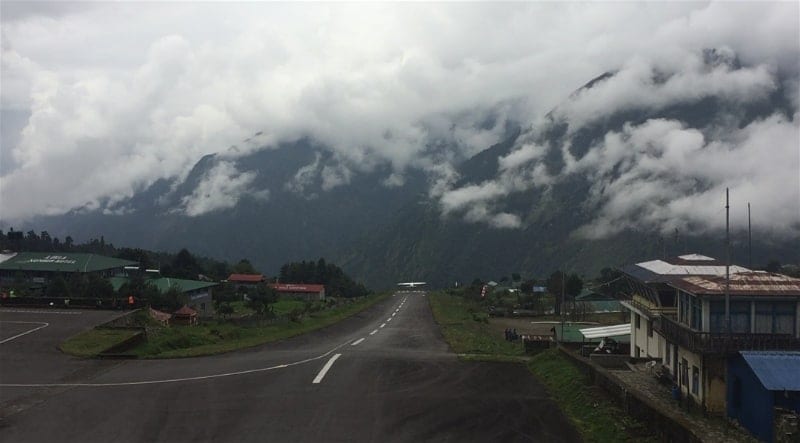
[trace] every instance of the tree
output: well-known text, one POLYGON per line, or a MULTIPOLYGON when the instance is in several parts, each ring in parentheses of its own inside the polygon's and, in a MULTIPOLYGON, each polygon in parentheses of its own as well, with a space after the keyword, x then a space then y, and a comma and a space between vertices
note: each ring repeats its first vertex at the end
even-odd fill
POLYGON ((219 314, 224 318, 226 318, 233 314, 234 310, 230 303, 226 302, 220 305, 218 309, 219 314))
POLYGON ((547 280, 547 287, 548 291, 554 298, 554 312, 557 316, 561 314, 561 305, 564 283, 566 279, 565 274, 559 270, 553 272, 547 280))
POLYGON ((91 274, 88 278, 86 284, 84 296, 89 297, 93 297, 103 299, 110 299, 113 297, 114 293, 113 287, 109 281, 94 274, 91 274))
POLYGON ((597 290, 604 295, 611 297, 615 297, 620 293, 625 291, 626 287, 626 282, 622 277, 623 275, 621 271, 607 267, 602 269, 599 276, 596 280, 598 284, 597 290))
POLYGON ((71 292, 69 286, 64 278, 60 275, 51 280, 46 289, 46 294, 48 297, 71 298, 71 292))
POLYGON ((764 270, 770 272, 774 273, 778 273, 780 272, 782 267, 779 261, 775 260, 770 260, 765 267, 764 270))
POLYGON ((259 274, 252 265, 249 260, 245 259, 241 259, 232 269, 234 273, 241 274, 248 274, 252 275, 255 274, 259 274))
POLYGON ((513 282, 519 282, 521 279, 521 275, 518 273, 513 273, 511 274, 513 282))
POLYGON ((198 275, 202 273, 202 271, 195 258, 186 248, 180 250, 173 260, 169 268, 165 267, 163 270, 164 273, 176 278, 193 279, 197 279, 198 275))

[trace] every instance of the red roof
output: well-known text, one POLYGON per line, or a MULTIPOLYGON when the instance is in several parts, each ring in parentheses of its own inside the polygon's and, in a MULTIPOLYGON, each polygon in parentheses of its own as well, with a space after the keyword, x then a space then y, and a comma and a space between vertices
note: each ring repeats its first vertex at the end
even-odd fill
POLYGON ((265 280, 264 276, 261 274, 231 274, 228 278, 229 282, 256 283, 261 282, 265 280))
POLYGON ((173 313, 173 315, 180 316, 189 316, 189 317, 198 315, 197 314, 197 312, 191 308, 186 305, 185 305, 173 313))
POLYGON ((270 284, 269 286, 279 292, 309 293, 319 293, 324 291, 324 285, 314 284, 270 284))

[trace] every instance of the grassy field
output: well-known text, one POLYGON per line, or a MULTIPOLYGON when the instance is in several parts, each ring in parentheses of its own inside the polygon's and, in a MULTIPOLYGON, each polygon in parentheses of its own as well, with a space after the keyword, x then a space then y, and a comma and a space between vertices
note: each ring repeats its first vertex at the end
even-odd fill
POLYGON ((556 349, 552 349, 537 354, 528 364, 529 369, 545 384, 549 392, 564 412, 572 421, 587 442, 657 441, 647 433, 644 425, 629 417, 612 401, 604 396, 603 392, 597 388, 589 385, 585 376, 556 349))
MULTIPOLYGON (((157 328, 148 331, 148 340, 130 351, 142 358, 175 358, 217 354, 255 346, 309 332, 336 323, 365 309, 388 296, 388 293, 366 297, 331 309, 309 313, 296 322, 290 321, 264 325, 242 326, 223 320, 206 321, 196 326, 176 326, 157 328)), ((305 302, 293 300, 280 300, 272 306, 277 315, 281 315, 305 307, 305 302)))
POLYGON ((602 391, 587 384, 585 376, 555 349, 544 351, 533 357, 525 356, 521 344, 504 341, 503 333, 484 321, 486 309, 475 301, 471 301, 459 296, 439 292, 430 294, 430 302, 434 315, 446 340, 454 351, 464 360, 525 361, 532 373, 547 387, 551 396, 570 419, 587 442, 648 441, 649 436, 644 432, 644 426, 626 415, 613 401, 603 395, 602 391))
POLYGON ((138 332, 137 330, 117 329, 93 329, 81 333, 68 339, 60 345, 60 349, 64 352, 68 354, 80 357, 92 357, 132 337, 138 332))
MULTIPOLYGON (((256 322, 251 326, 244 326, 222 319, 204 321, 195 326, 178 326, 163 327, 143 314, 141 320, 143 326, 147 325, 147 341, 126 352, 142 358, 177 358, 217 354, 259 345, 313 331, 338 322, 361 311, 386 298, 389 294, 379 294, 356 300, 346 300, 335 308, 306 313, 299 317, 299 321, 282 321, 260 325, 256 322)), ((60 349, 67 354, 82 357, 94 357, 103 351, 131 337, 136 331, 95 329, 71 337, 60 345, 60 349)), ((277 316, 283 316, 294 311, 303 311, 307 302, 296 300, 279 300, 271 306, 277 316)), ((246 315, 254 312, 243 302, 231 302, 234 309, 234 315, 246 315)))
POLYGON ((455 295, 451 295, 441 292, 430 293, 429 299, 434 316, 446 340, 454 351, 464 359, 501 361, 518 360, 524 356, 523 348, 519 342, 514 343, 506 341, 502 333, 494 333, 490 327, 485 309, 478 303, 455 295))

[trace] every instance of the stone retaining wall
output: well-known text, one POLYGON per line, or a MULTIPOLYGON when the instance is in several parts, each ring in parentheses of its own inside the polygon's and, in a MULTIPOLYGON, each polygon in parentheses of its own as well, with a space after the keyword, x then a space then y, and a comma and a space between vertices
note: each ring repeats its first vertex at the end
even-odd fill
POLYGON ((658 434, 664 442, 685 442, 690 443, 701 442, 702 438, 696 434, 689 424, 677 417, 669 411, 662 410, 654 403, 644 396, 632 391, 628 390, 624 383, 612 373, 589 360, 565 349, 558 347, 562 354, 567 357, 588 377, 592 384, 603 388, 623 408, 626 413, 647 425, 649 429, 658 434))

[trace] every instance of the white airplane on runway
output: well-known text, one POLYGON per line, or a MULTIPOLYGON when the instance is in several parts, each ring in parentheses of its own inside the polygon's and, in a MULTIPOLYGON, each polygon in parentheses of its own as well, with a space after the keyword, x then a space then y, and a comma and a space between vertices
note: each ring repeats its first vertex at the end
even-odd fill
POLYGON ((412 288, 419 286, 423 286, 426 285, 426 282, 402 282, 397 284, 398 286, 412 288))

